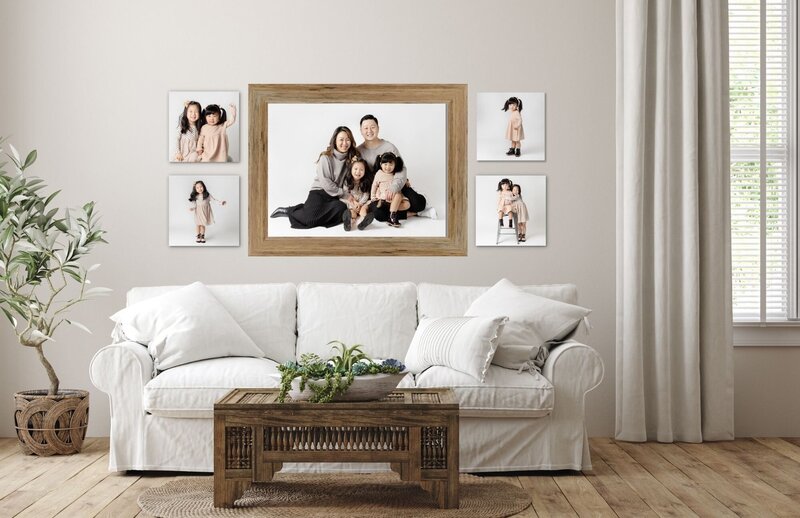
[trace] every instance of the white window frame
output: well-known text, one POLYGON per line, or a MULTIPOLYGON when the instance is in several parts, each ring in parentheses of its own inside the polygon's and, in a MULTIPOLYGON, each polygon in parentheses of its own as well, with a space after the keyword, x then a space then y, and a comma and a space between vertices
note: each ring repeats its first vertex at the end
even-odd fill
MULTIPOLYGON (((800 317, 800 276, 800 240, 798 235, 800 228, 798 205, 800 204, 800 181, 798 181, 798 148, 800 144, 798 126, 798 107, 798 69, 800 65, 798 47, 798 27, 800 27, 800 10, 795 0, 789 0, 787 4, 789 24, 788 45, 788 61, 794 65, 790 67, 788 98, 789 140, 793 145, 788 157, 787 165, 789 182, 787 190, 790 194, 788 219, 794 224, 789 233, 789 247, 791 254, 789 269, 789 306, 790 314, 796 314, 800 317)), ((793 347, 800 346, 800 318, 792 320, 760 322, 734 322, 733 345, 739 347, 793 347)), ((766 241, 766 229, 762 226, 761 243, 766 241)), ((762 37, 762 57, 764 54, 765 45, 762 37)), ((762 308, 762 319, 766 309, 762 308)), ((762 247, 762 265, 764 251, 762 247)))

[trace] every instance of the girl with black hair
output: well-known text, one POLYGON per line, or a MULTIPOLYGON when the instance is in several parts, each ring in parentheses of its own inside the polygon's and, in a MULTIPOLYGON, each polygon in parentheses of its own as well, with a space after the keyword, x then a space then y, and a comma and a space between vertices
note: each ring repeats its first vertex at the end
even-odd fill
POLYGON ((208 191, 203 181, 196 181, 193 186, 192 190, 189 197, 190 206, 189 210, 194 212, 194 218, 197 229, 196 243, 206 243, 205 236, 206 226, 210 225, 214 223, 213 211, 211 205, 212 201, 218 203, 222 206, 226 206, 226 201, 217 201, 208 191))
POLYGON ((497 205, 499 224, 502 228, 504 226, 503 221, 503 216, 506 215, 509 217, 509 228, 513 228, 513 222, 512 213, 516 212, 514 205, 516 198, 512 191, 512 187, 513 183, 507 178, 503 178, 498 184, 497 191, 497 205))
POLYGON ((410 206, 409 200, 403 195, 402 191, 396 191, 392 190, 392 185, 397 171, 403 170, 403 159, 391 152, 386 152, 377 157, 375 163, 375 169, 376 171, 371 190, 371 200, 377 200, 377 207, 382 207, 384 202, 389 202, 389 217, 387 223, 388 225, 396 228, 401 226, 398 217, 398 210, 408 210, 410 206))
POLYGON ((184 109, 179 119, 177 143, 175 161, 182 162, 198 162, 200 158, 197 153, 197 144, 199 136, 199 132, 202 125, 201 111, 202 107, 197 101, 186 101, 184 104, 184 109))
POLYGON ((202 113, 202 117, 204 124, 200 130, 197 146, 197 152, 200 157, 200 162, 226 162, 228 159, 228 143, 227 128, 234 124, 236 120, 237 111, 234 104, 230 104, 231 117, 228 121, 226 110, 215 104, 210 104, 202 113))
POLYGON ((526 241, 526 234, 527 222, 529 219, 529 214, 527 206, 522 198, 521 191, 521 186, 518 184, 513 184, 511 189, 513 202, 512 201, 513 209, 517 216, 518 229, 517 227, 518 239, 521 243, 526 241))
POLYGON ((354 222, 359 230, 363 230, 374 220, 374 214, 371 209, 370 196, 373 175, 369 172, 369 168, 365 160, 359 158, 352 162, 348 171, 345 176, 343 186, 344 194, 340 199, 347 205, 347 209, 343 214, 343 225, 345 231, 350 231, 354 222))
POLYGON ((509 156, 521 157, 521 142, 525 137, 521 114, 523 107, 522 100, 516 97, 511 97, 505 101, 502 111, 509 111, 509 121, 506 129, 505 138, 511 141, 511 146, 505 154, 509 156))

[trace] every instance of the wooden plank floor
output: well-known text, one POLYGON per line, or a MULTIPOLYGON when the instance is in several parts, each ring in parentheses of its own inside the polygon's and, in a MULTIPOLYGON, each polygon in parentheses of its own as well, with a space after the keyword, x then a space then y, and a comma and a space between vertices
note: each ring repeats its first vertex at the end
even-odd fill
MULTIPOLYGON (((518 517, 615 516, 623 517, 670 516, 730 517, 749 516, 762 518, 800 516, 800 439, 760 438, 701 444, 626 443, 602 438, 590 439, 594 470, 580 473, 570 472, 507 473, 491 475, 522 488, 530 494, 534 505, 518 517)), ((120 474, 107 472, 108 438, 89 439, 80 455, 41 458, 20 454, 15 439, 0 439, 0 517, 145 517, 136 504, 137 495, 148 488, 185 475, 173 473, 120 474)))

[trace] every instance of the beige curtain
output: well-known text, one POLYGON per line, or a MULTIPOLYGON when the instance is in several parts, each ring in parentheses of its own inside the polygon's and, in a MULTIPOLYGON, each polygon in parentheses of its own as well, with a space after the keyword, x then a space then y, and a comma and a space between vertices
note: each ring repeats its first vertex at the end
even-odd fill
POLYGON ((617 0, 617 118, 617 333, 616 356, 616 439, 634 441, 656 440, 665 442, 733 439, 733 375, 730 240, 727 0, 617 0))

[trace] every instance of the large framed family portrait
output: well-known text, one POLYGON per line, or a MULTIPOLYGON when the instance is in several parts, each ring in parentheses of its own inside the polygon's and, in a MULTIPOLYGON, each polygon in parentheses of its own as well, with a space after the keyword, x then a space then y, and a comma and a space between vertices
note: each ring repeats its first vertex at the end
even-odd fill
POLYGON ((453 256, 467 254, 467 140, 467 86, 459 84, 365 84, 345 85, 323 84, 250 84, 249 89, 249 255, 297 256, 302 255, 384 255, 453 256))

